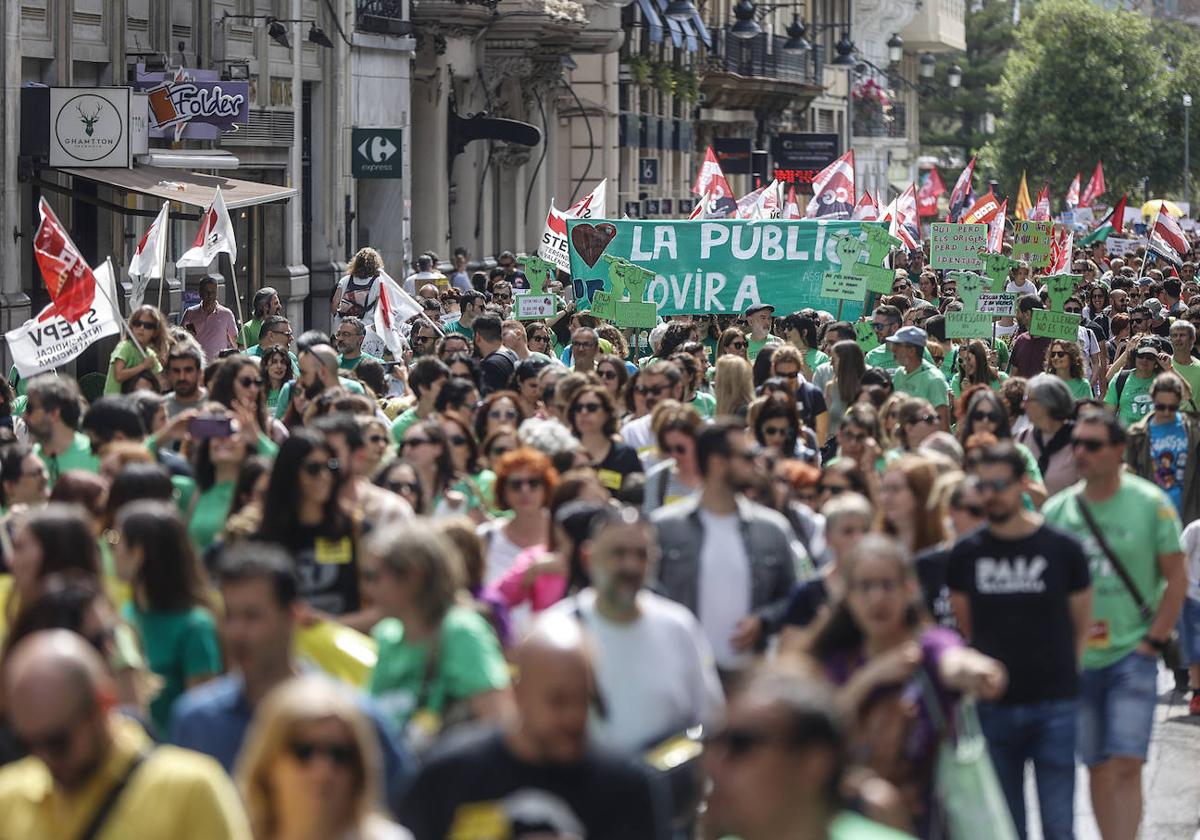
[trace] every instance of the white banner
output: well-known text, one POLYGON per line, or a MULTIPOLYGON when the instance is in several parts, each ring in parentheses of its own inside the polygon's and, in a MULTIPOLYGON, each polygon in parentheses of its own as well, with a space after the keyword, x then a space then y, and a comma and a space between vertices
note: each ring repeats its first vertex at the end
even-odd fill
POLYGON ((70 321, 58 315, 53 302, 36 316, 4 335, 21 378, 26 378, 58 368, 80 355, 86 348, 101 338, 120 333, 119 312, 114 312, 111 301, 116 301, 116 291, 111 262, 107 261, 93 271, 99 288, 89 311, 77 321, 70 321))
POLYGON ((1135 252, 1138 247, 1145 245, 1144 241, 1140 239, 1124 238, 1109 236, 1105 241, 1105 252, 1109 258, 1123 256, 1135 252))

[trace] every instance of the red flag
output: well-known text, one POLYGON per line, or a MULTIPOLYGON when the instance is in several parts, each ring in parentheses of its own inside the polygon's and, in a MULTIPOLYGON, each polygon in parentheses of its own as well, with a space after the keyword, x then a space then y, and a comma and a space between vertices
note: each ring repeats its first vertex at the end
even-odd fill
POLYGON ((693 194, 704 196, 711 193, 714 201, 726 197, 732 198, 733 192, 711 146, 706 149, 705 157, 699 170, 692 190, 693 194))
POLYGON ((854 153, 851 149, 822 170, 813 180, 814 196, 807 205, 805 217, 812 218, 849 219, 853 213, 855 205, 855 186, 854 153))
POLYGON ((1123 195, 1117 204, 1109 214, 1110 223, 1114 232, 1120 237, 1124 226, 1124 217, 1127 201, 1127 195, 1123 195))
POLYGON ((1073 232, 1064 225, 1054 225, 1052 229, 1051 243, 1051 256, 1048 274, 1052 275, 1069 273, 1071 268, 1073 248, 1073 232))
POLYGON ((973 157, 964 169, 957 180, 949 200, 949 208, 946 222, 957 222, 965 210, 971 189, 971 185, 976 159, 973 157))
POLYGON ((1068 208, 1073 209, 1079 206, 1080 202, 1080 186, 1081 174, 1077 173, 1070 185, 1069 185, 1065 201, 1068 208))
POLYGON ((1029 216, 1029 220, 1036 221, 1051 221, 1049 190, 1047 183, 1038 194, 1037 200, 1035 205, 1029 216))
POLYGON ((1184 234, 1177 221, 1166 211, 1165 207, 1160 206, 1160 212, 1150 232, 1149 239, 1150 248, 1173 263, 1179 265, 1182 261, 1182 257, 1189 253, 1190 247, 1184 234))
POLYGON ((802 214, 798 205, 798 199, 794 185, 790 185, 783 213, 782 218, 794 220, 803 218, 802 214))
POLYGON ((1004 232, 1007 213, 1007 197, 1000 206, 998 211, 989 223, 988 238, 988 250, 993 253, 1000 253, 1002 249, 1004 232))
POLYGON ((872 197, 869 191, 865 191, 863 195, 858 202, 855 208, 852 216, 852 220, 865 221, 876 221, 878 217, 879 211, 876 200, 872 197))
POLYGON ((1106 189, 1102 165, 1102 161, 1098 161, 1097 165, 1080 199, 1079 206, 1087 208, 1097 199, 1104 194, 1106 189))
POLYGON ((883 210, 877 221, 889 221, 889 234, 901 240, 907 250, 914 251, 920 249, 919 218, 917 214, 916 193, 915 184, 910 184, 909 188, 899 195, 883 210))
POLYGON ((988 224, 1000 210, 1000 205, 998 200, 989 188, 988 193, 977 201, 974 205, 962 218, 961 222, 965 224, 988 224))
POLYGON ((35 257, 43 278, 58 314, 69 321, 78 321, 90 310, 96 294, 96 281, 92 270, 45 199, 41 198, 39 202, 40 223, 35 235, 34 243, 35 257))
POLYGON ((946 192, 945 187, 935 166, 927 174, 916 197, 918 216, 937 216, 937 199, 946 192))

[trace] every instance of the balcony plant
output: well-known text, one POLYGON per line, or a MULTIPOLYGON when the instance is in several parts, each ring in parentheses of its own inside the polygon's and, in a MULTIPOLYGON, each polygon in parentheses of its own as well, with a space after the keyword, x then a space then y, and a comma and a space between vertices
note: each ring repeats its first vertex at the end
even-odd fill
POLYGON ((630 55, 625 58, 625 63, 634 82, 639 86, 645 86, 650 81, 651 75, 651 62, 643 56, 639 55, 630 55))
POLYGON ((671 65, 664 62, 655 62, 651 68, 651 74, 654 88, 660 93, 665 96, 670 95, 675 92, 675 73, 671 65))
POLYGON ((675 68, 675 95, 687 102, 695 102, 700 96, 700 75, 692 69, 685 67, 675 68))

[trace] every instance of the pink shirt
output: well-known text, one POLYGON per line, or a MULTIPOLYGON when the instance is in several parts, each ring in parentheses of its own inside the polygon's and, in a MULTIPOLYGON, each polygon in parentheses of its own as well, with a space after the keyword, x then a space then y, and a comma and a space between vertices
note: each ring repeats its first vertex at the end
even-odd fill
POLYGON ((531 585, 524 582, 524 576, 529 568, 548 553, 545 546, 540 545, 524 550, 518 555, 511 568, 500 579, 489 586, 486 591, 498 597, 512 609, 528 600, 534 612, 539 612, 546 609, 561 600, 565 596, 567 580, 564 575, 553 573, 542 574, 535 578, 531 585))
POLYGON ((211 314, 204 311, 202 304, 186 309, 181 322, 185 327, 189 325, 194 327, 197 339, 205 353, 206 359, 210 363, 218 358, 221 351, 231 348, 236 348, 237 327, 236 320, 231 310, 219 304, 211 314))

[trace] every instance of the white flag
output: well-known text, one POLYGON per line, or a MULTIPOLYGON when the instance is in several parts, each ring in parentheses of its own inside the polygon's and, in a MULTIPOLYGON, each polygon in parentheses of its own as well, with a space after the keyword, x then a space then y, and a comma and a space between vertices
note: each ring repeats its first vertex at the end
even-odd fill
POLYGON ((56 305, 52 302, 33 318, 4 335, 17 369, 23 379, 58 368, 80 355, 86 348, 99 339, 120 333, 119 312, 114 312, 111 301, 116 300, 115 280, 110 260, 93 271, 98 290, 90 307, 78 320, 72 321, 59 314, 56 305))
POLYGON ((408 319, 423 312, 422 308, 413 297, 403 290, 398 283, 385 272, 379 274, 380 284, 380 293, 374 316, 374 333, 392 353, 394 358, 399 359, 406 346, 402 326, 408 319))
POLYGON ((602 179, 590 193, 568 208, 563 213, 567 218, 584 219, 604 219, 606 212, 606 189, 607 179, 602 179))
POLYGON ((142 304, 144 294, 150 280, 161 278, 166 249, 169 203, 164 202, 161 209, 140 240, 130 261, 127 272, 132 284, 131 307, 136 308, 142 304))
POLYGON ((232 223, 219 187, 217 187, 212 203, 201 219, 201 226, 192 247, 180 257, 176 264, 179 267, 196 267, 207 268, 220 252, 229 254, 231 262, 236 262, 237 248, 232 223))

